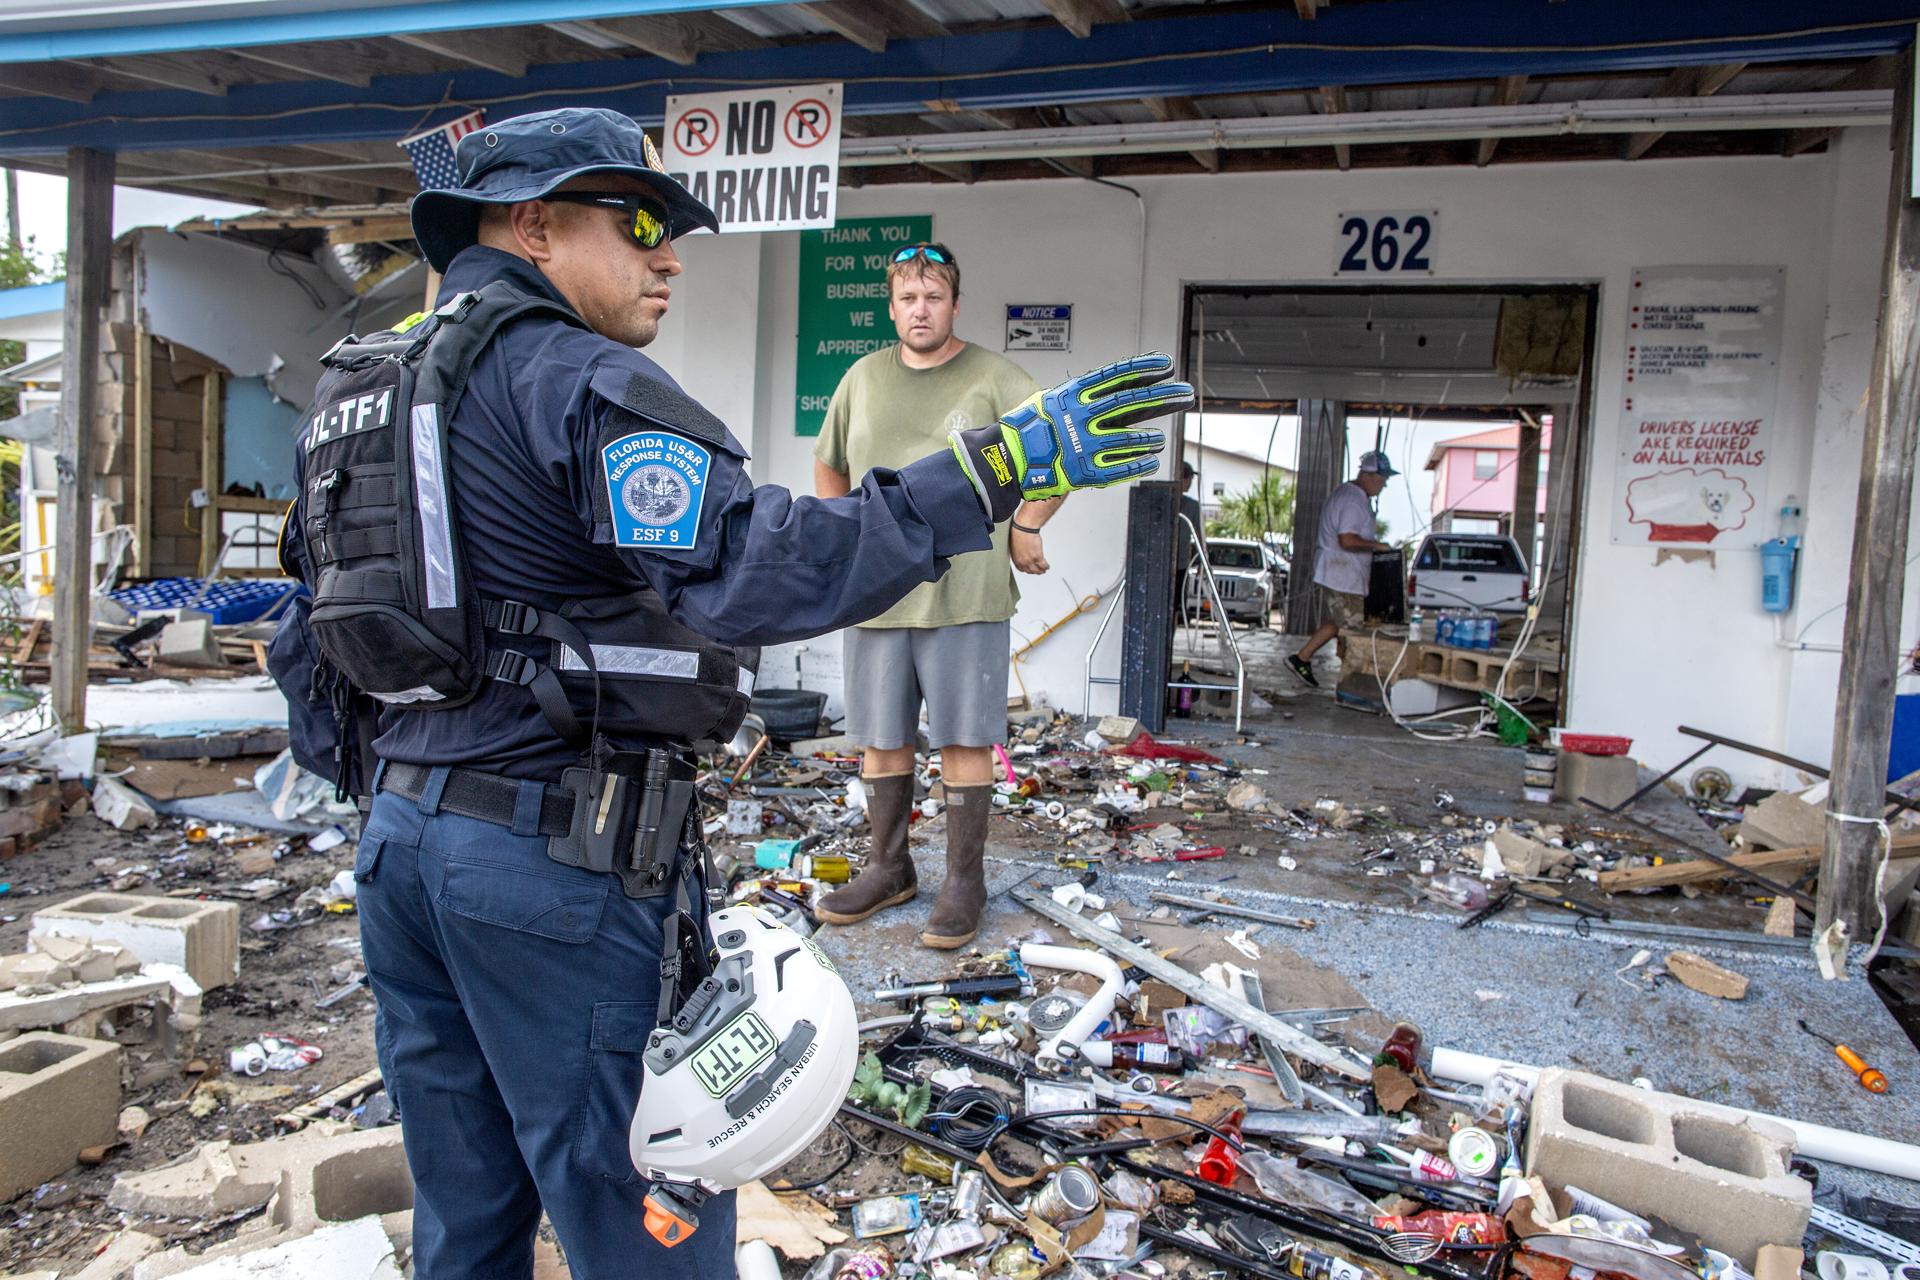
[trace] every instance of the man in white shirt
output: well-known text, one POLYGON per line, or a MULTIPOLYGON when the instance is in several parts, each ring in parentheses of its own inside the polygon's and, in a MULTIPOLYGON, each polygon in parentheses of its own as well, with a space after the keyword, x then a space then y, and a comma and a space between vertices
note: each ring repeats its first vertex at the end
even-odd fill
POLYGON ((1377 539, 1378 527, 1372 504, 1390 477, 1397 474, 1385 453, 1371 450, 1361 456, 1356 477, 1334 489, 1323 506, 1317 531, 1312 580, 1324 590, 1327 618, 1296 654, 1287 659, 1290 669, 1308 685, 1319 687, 1310 665, 1311 657, 1343 629, 1356 629, 1364 623, 1366 596, 1371 575, 1373 552, 1393 549, 1377 539))

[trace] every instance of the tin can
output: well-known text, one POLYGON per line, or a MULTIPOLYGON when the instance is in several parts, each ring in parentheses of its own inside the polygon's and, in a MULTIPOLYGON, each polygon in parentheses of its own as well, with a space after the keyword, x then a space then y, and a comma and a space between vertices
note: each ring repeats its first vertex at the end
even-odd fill
POLYGON ((985 1174, 975 1169, 968 1169, 959 1173, 955 1181, 950 1204, 950 1211, 954 1217, 970 1221, 977 1221, 981 1216, 985 1202, 985 1174))
POLYGON ((1060 1170, 1050 1182, 1035 1196, 1031 1207, 1035 1215, 1056 1226, 1092 1213, 1099 1204, 1099 1186, 1092 1174, 1078 1165, 1071 1165, 1060 1170))
POLYGON ((801 875, 832 884, 846 884, 852 879, 851 865, 848 858, 842 855, 812 855, 801 859, 801 875))
POLYGON ((910 1144, 903 1149, 900 1158, 900 1166, 903 1172, 925 1176, 942 1185, 949 1185, 953 1183, 956 1171, 956 1162, 949 1158, 939 1156, 917 1144, 910 1144))

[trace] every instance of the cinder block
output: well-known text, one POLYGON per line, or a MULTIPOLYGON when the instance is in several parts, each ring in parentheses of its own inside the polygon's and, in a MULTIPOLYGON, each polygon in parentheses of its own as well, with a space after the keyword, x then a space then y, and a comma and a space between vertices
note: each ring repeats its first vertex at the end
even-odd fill
POLYGON ((1631 796, 1638 787, 1638 765, 1628 756, 1601 756, 1563 750, 1559 757, 1555 786, 1555 797, 1576 804, 1584 797, 1604 806, 1617 806, 1631 796))
POLYGON ((209 620, 195 619, 168 624, 160 633, 155 648, 155 661, 175 665, 214 668, 224 667, 226 662, 209 620))
POLYGON ((233 983, 237 976, 240 915, 238 904, 211 900, 202 901, 95 892, 34 913, 32 936, 50 935, 117 942, 133 953, 143 963, 164 963, 182 967, 203 990, 233 983))
POLYGON ((1590 1074, 1555 1068, 1542 1072, 1535 1093, 1526 1154, 1526 1170, 1559 1187, 1573 1185, 1640 1214, 1656 1216, 1753 1267, 1762 1244, 1797 1246, 1809 1222, 1812 1189, 1787 1169, 1794 1147, 1792 1133, 1784 1126, 1733 1109, 1627 1086, 1590 1074))
POLYGON ((84 1148, 115 1142, 120 1099, 120 1048, 110 1043, 50 1033, 31 1033, 0 1044, 0 1132, 7 1136, 0 1144, 0 1202, 68 1170, 84 1148))

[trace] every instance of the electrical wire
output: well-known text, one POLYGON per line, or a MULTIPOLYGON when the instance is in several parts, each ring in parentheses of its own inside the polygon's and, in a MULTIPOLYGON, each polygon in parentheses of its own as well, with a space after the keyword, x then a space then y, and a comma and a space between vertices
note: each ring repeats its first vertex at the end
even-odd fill
MULTIPOLYGON (((1269 57, 1282 52, 1320 52, 1377 55, 1388 53, 1425 53, 1459 55, 1534 55, 1649 51, 1744 43, 1766 44, 1814 37, 1909 27, 1906 21, 1867 20, 1770 32, 1576 44, 1502 45, 1430 42, 1377 43, 1267 40, 1222 48, 1165 51, 1118 58, 1022 68, 940 72, 941 83, 963 83, 1015 74, 1027 77, 1255 55, 1269 57)), ((607 85, 557 86, 509 94, 459 99, 459 105, 492 106, 545 98, 596 97, 654 87, 685 93, 708 87, 744 88, 791 83, 791 71, 765 77, 653 76, 607 85)), ((402 104, 368 101, 349 101, 257 113, 190 113, 138 117, 139 123, 260 122, 342 111, 423 112, 420 102, 402 104)), ((127 122, 124 114, 102 114, 55 123, 0 130, 0 138, 127 122)), ((927 73, 841 77, 846 85, 916 84, 930 79, 927 73)), ((448 80, 445 101, 450 101, 452 81, 448 80)))
POLYGON ((952 1145, 971 1151, 984 1150, 1009 1124, 1011 1117, 1004 1095, 978 1086, 964 1086, 952 1089, 944 1096, 941 1111, 929 1113, 926 1118, 933 1133, 952 1145), (986 1111, 983 1118, 979 1113, 983 1107, 986 1111))
POLYGON ((768 1189, 779 1192, 796 1192, 809 1190, 823 1185, 840 1175, 852 1162, 858 1145, 842 1121, 837 1117, 830 1122, 830 1127, 838 1132, 846 1143, 846 1154, 831 1170, 815 1178, 796 1183, 784 1179, 768 1183, 768 1189))

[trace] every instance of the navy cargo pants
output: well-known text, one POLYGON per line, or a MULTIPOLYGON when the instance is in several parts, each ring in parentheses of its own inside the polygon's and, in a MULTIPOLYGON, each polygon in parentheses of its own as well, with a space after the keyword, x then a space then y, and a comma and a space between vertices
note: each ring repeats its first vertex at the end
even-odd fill
MULTIPOLYGON (((543 1206, 554 1224, 575 1280, 732 1276, 735 1218, 731 1192, 707 1201, 695 1237, 669 1251, 644 1229, 642 1201, 648 1186, 628 1159, 628 1128, 642 1081, 642 1050, 656 1023, 662 924, 674 898, 629 899, 613 876, 553 863, 544 837, 437 810, 446 771, 438 769, 420 802, 378 793, 360 840, 354 871, 365 961, 377 1002, 376 1033, 380 1067, 400 1114, 415 1191, 413 1249, 417 1280, 528 1280, 535 1232, 543 1206)), ((536 829, 541 784, 523 787, 525 830, 536 829)))

